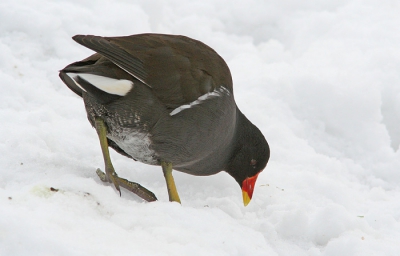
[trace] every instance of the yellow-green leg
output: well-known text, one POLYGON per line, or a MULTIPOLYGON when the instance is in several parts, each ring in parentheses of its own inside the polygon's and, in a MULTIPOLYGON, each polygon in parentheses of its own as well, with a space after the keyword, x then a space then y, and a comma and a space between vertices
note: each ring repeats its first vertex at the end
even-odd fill
POLYGON ((112 164, 108 148, 108 144, 106 134, 107 134, 107 130, 106 126, 104 122, 101 118, 96 118, 95 121, 95 126, 99 139, 105 165, 105 181, 109 182, 114 184, 115 187, 120 194, 121 196, 121 193, 118 182, 116 182, 116 177, 118 177, 116 173, 112 164))
POLYGON ((125 179, 118 177, 117 173, 116 173, 112 164, 108 148, 108 144, 106 135, 107 133, 107 128, 104 122, 101 118, 95 118, 95 126, 99 139, 103 155, 105 166, 105 173, 98 168, 96 172, 100 179, 104 182, 108 182, 113 183, 115 187, 119 192, 121 196, 120 186, 131 191, 136 194, 140 197, 147 201, 153 201, 158 200, 153 193, 137 183, 129 181, 125 179))
POLYGON ((166 182, 169 196, 169 201, 173 201, 181 203, 172 174, 172 163, 162 161, 161 164, 166 182))

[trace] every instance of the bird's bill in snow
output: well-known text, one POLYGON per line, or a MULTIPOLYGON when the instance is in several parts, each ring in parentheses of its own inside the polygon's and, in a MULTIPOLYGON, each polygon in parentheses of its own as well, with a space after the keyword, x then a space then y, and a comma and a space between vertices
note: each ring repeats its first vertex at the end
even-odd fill
POLYGON ((253 193, 253 192, 257 178, 260 172, 255 175, 251 177, 246 178, 243 182, 242 185, 242 190, 243 200, 244 206, 247 206, 251 200, 253 193))

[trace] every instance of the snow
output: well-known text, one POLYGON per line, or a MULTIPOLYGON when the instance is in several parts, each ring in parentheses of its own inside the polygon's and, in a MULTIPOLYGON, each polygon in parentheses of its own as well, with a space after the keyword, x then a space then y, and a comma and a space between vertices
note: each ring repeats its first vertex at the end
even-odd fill
POLYGON ((325 255, 400 255, 400 74, 400 5, 398 1, 337 1, 256 1, 185 1, 181 0, 161 1, 75 1, 16 0, 0 2, 0 9, 0 255, 325 255), (161 168, 137 163, 114 152, 110 154, 119 176, 138 182, 155 193, 160 201, 147 204, 123 189, 121 198, 110 185, 102 183, 95 173, 97 167, 103 168, 103 161, 96 133, 87 120, 82 100, 66 87, 58 77, 58 70, 93 53, 70 39, 77 34, 91 34, 105 36, 129 35, 144 32, 183 34, 202 41, 215 49, 227 62, 233 75, 235 99, 246 116, 260 128, 270 144, 271 159, 266 169, 259 176, 252 201, 247 208, 243 206, 240 188, 226 172, 207 177, 199 177, 173 172, 183 205, 169 202, 161 168))

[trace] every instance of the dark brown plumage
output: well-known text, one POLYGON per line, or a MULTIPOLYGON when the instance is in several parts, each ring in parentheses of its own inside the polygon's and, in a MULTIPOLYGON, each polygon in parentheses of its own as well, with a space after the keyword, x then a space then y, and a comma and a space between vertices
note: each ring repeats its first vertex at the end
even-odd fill
MULTIPOLYGON (((263 135, 238 109, 234 100, 231 74, 224 60, 212 49, 199 41, 182 36, 155 34, 143 34, 124 37, 103 37, 78 35, 72 38, 79 43, 95 51, 95 54, 81 61, 70 64, 60 72, 60 76, 69 88, 84 99, 89 121, 94 127, 96 118, 102 119, 107 127, 108 145, 124 155, 148 164, 159 165, 163 162, 172 163, 173 169, 195 175, 211 175, 223 170, 232 175, 242 188, 245 180, 256 175, 263 170, 269 159, 269 147, 263 135)), ((254 182, 251 189, 250 198, 254 187, 254 182)))

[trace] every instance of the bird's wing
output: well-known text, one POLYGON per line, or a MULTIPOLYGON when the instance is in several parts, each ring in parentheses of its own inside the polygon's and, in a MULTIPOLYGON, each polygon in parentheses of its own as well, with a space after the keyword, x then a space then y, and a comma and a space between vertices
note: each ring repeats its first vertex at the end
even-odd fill
POLYGON ((148 86, 151 87, 155 94, 167 107, 172 109, 194 101, 201 96, 212 91, 221 86, 227 88, 231 93, 233 92, 231 74, 224 60, 212 49, 199 41, 188 38, 189 37, 158 34, 141 34, 137 35, 120 37, 103 37, 88 35, 78 35, 73 37, 74 40, 84 46, 95 51, 103 56, 120 68, 148 86))

